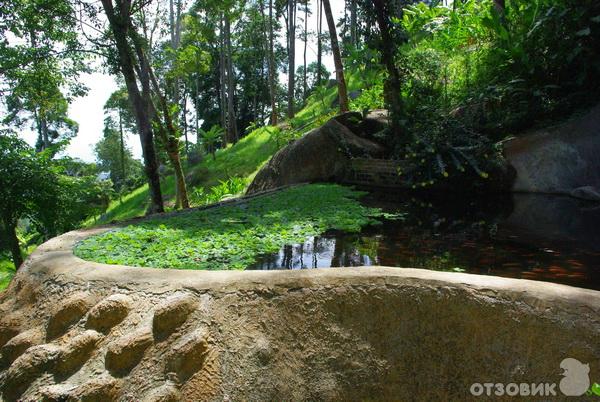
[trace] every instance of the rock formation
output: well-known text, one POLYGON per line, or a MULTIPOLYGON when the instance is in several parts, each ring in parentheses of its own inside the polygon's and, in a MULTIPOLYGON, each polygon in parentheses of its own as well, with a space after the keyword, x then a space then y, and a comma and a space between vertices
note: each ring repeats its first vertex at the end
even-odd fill
POLYGON ((358 127, 361 117, 358 113, 349 113, 334 118, 321 127, 315 129, 277 152, 271 159, 258 173, 248 189, 248 194, 269 190, 288 185, 301 183, 332 180, 344 176, 351 157, 375 157, 382 156, 386 150, 380 145, 370 140, 363 138, 351 130, 352 126, 358 127))
POLYGON ((470 400, 470 386, 475 382, 560 382, 560 362, 568 356, 590 365, 591 373, 600 373, 600 292, 541 282, 408 269, 374 267, 297 271, 188 271, 111 266, 83 261, 72 255, 72 246, 79 240, 110 228, 71 232, 40 246, 21 268, 6 291, 0 295, 0 399, 6 401, 156 401, 297 400, 470 400))
POLYGON ((600 104, 587 112, 574 117, 567 121, 560 124, 521 135, 505 144, 505 154, 510 164, 516 169, 517 176, 511 190, 518 192, 549 193, 570 195, 574 197, 596 201, 600 201, 600 104))

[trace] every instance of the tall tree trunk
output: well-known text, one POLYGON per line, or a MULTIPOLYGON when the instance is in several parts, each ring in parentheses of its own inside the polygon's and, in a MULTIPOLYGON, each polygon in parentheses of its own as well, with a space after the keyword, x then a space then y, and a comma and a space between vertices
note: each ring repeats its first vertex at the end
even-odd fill
POLYGON ((199 77, 200 76, 197 72, 196 77, 196 89, 194 97, 195 117, 195 121, 196 143, 200 145, 199 136, 200 138, 199 129, 199 122, 200 118, 199 107, 200 100, 199 91, 200 93, 199 86, 200 88, 199 77))
POLYGON ((505 10, 505 0, 494 0, 494 5, 497 11, 502 15, 504 14, 505 10))
POLYGON ((307 95, 307 53, 308 31, 308 16, 309 0, 307 0, 305 5, 304 14, 304 34, 303 38, 304 42, 303 57, 303 100, 306 101, 307 95))
POLYGON ((269 0, 269 53, 268 57, 269 63, 269 86, 271 106, 271 118, 270 124, 275 127, 278 123, 278 116, 276 98, 276 88, 275 84, 276 80, 275 73, 276 75, 275 68, 274 47, 274 43, 273 10, 273 0, 269 0))
POLYGON ((190 207, 184 173, 180 158, 178 133, 171 116, 165 96, 163 96, 155 76, 149 65, 148 72, 162 111, 164 122, 164 128, 158 120, 158 130, 161 135, 161 139, 164 143, 170 161, 174 170, 176 177, 177 199, 176 205, 186 209, 190 207))
POLYGON ((338 41, 335 23, 333 17, 329 0, 322 0, 330 34, 331 40, 331 47, 334 59, 338 89, 340 108, 340 112, 344 113, 349 110, 349 105, 342 61, 338 41))
POLYGON ((350 14, 350 30, 351 40, 352 46, 357 47, 358 45, 357 19, 357 0, 350 0, 351 1, 350 14))
POLYGON ((12 257, 15 268, 17 271, 23 262, 23 258, 20 247, 18 238, 16 232, 16 222, 12 222, 12 220, 5 217, 3 219, 3 223, 5 231, 12 257))
POLYGON ((189 208, 189 202, 183 169, 181 164, 179 148, 179 132, 174 124, 172 116, 168 106, 166 97, 162 92, 152 69, 145 51, 142 39, 135 30, 132 24, 130 23, 129 36, 136 52, 139 65, 139 79, 142 85, 143 91, 148 102, 148 106, 158 126, 158 133, 166 149, 168 156, 176 175, 176 188, 177 192, 176 201, 176 208, 182 207, 189 208), (150 83, 154 89, 154 92, 159 101, 160 108, 162 112, 164 123, 160 120, 159 114, 154 106, 150 89, 150 83))
POLYGON ((126 173, 125 158, 125 151, 124 136, 122 118, 122 111, 119 106, 119 123, 120 145, 121 172, 122 176, 121 181, 120 198, 122 195, 125 184, 126 173))
POLYGON ((158 171, 158 164, 154 144, 150 112, 148 105, 141 95, 136 81, 133 56, 130 46, 127 40, 130 17, 129 12, 131 4, 128 0, 120 2, 120 13, 116 14, 112 4, 112 0, 102 0, 102 4, 108 19, 118 52, 119 66, 127 88, 130 102, 134 112, 141 143, 146 175, 148 180, 151 203, 148 210, 149 213, 164 212, 164 208, 158 171))
POLYGON ((223 16, 220 22, 220 31, 219 52, 220 60, 219 64, 220 82, 219 95, 220 93, 220 111, 221 125, 223 129, 227 131, 226 101, 226 73, 225 50, 225 40, 224 25, 223 21, 225 16, 223 16))
POLYGON ((386 67, 388 74, 384 90, 384 96, 390 110, 392 130, 396 135, 400 135, 400 120, 402 116, 403 110, 401 95, 401 78, 400 73, 394 62, 395 47, 399 45, 395 43, 392 37, 390 23, 390 13, 386 6, 387 2, 384 0, 373 0, 373 4, 375 9, 377 22, 381 33, 381 53, 382 63, 386 67))
POLYGON ((322 24, 323 4, 323 0, 317 0, 317 23, 318 29, 317 27, 318 32, 317 39, 317 86, 320 86, 322 78, 321 76, 322 62, 322 24))
POLYGON ((182 116, 181 118, 184 137, 185 143, 185 154, 188 155, 189 151, 188 126, 187 128, 187 94, 185 90, 184 90, 182 98, 182 116))
POLYGON ((287 114, 288 118, 293 118, 295 114, 295 39, 296 17, 296 0, 288 0, 288 74, 288 103, 287 114))
POLYGON ((234 106, 235 86, 233 74, 232 51, 230 21, 229 16, 225 13, 225 33, 226 55, 227 85, 227 123, 229 142, 234 143, 238 142, 239 136, 237 126, 236 116, 234 106))
POLYGON ((50 142, 48 128, 47 120, 44 113, 41 113, 40 121, 41 125, 41 129, 43 142, 43 149, 46 149, 50 147, 50 142))
POLYGON ((500 20, 503 25, 506 25, 506 7, 505 0, 494 0, 494 6, 500 18, 500 20))

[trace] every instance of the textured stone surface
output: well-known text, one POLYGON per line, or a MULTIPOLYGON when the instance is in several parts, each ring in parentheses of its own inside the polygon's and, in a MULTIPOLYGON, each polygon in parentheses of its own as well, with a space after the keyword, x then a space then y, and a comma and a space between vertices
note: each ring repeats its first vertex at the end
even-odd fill
POLYGON ((315 129, 277 152, 271 159, 258 173, 248 189, 248 194, 255 193, 294 184, 319 181, 326 181, 343 176, 348 166, 351 157, 381 156, 385 151, 381 146, 369 140, 360 137, 354 133, 345 125, 341 123, 348 116, 342 115, 329 121, 321 127, 315 129))
POLYGON ((125 295, 121 294, 116 294, 110 296, 96 305, 89 311, 86 323, 86 327, 96 330, 103 333, 108 333, 110 329, 121 322, 127 315, 129 311, 131 303, 131 299, 125 295))
POLYGON ((183 294, 177 294, 170 297, 160 305, 159 305, 154 314, 153 321, 153 331, 155 339, 160 341, 165 339, 182 325, 195 308, 196 304, 194 298, 189 295, 183 294))
POLYGON ((142 329, 117 340, 108 347, 105 360, 105 364, 108 371, 118 376, 124 376, 139 363, 147 349, 152 345, 153 341, 151 331, 142 329))
POLYGON ((60 356, 56 365, 55 370, 57 377, 62 378, 67 378, 81 368, 87 361, 95 350, 97 345, 102 338, 102 335, 95 331, 91 330, 88 330, 70 340, 68 344, 63 347, 63 351, 60 356))
POLYGON ((93 303, 89 294, 84 292, 81 292, 68 297, 65 301, 60 303, 58 307, 53 312, 47 324, 46 329, 47 339, 51 340, 60 336, 67 332, 70 327, 80 321, 80 320, 86 313, 89 310, 93 303))
POLYGON ((564 123, 551 127, 534 131, 506 143, 505 152, 507 159, 517 172, 517 177, 513 185, 513 190, 520 192, 531 192, 569 194, 576 188, 591 186, 600 189, 600 104, 586 113, 575 117, 564 123))
MULTIPOLYGON (((76 241, 105 229, 69 233, 40 246, 19 271, 7 291, 0 295, 0 306, 9 305, 22 319, 6 318, 18 333, 46 327, 58 300, 67 300, 74 295, 84 293, 101 303, 112 295, 125 293, 133 299, 127 317, 103 336, 96 334, 94 342, 79 342, 94 333, 87 332, 82 322, 48 344, 30 347, 0 374, 0 388, 3 400, 175 401, 280 400, 470 400, 469 387, 474 382, 561 382, 560 362, 570 356, 590 365, 591 380, 600 379, 600 292, 547 283, 463 274, 377 267, 271 272, 157 270, 86 263, 73 256, 70 250, 76 241), (153 325, 157 312, 180 305, 193 306, 188 314, 165 327, 170 335, 162 341, 156 341, 153 325), (68 379, 56 375, 60 357, 79 348, 89 351, 88 357, 68 371, 68 379), (28 298, 23 292, 35 292, 36 298, 28 298)), ((551 400, 568 400, 559 396, 551 400)))
POLYGON ((8 366, 17 358, 30 347, 43 343, 45 338, 43 328, 37 327, 26 331, 19 333, 9 340, 2 348, 0 362, 1 367, 5 368, 8 366))

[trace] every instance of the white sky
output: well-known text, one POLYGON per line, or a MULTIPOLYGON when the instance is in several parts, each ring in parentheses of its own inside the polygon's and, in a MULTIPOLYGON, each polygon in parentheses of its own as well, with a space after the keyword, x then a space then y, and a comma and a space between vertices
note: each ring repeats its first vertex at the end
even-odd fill
MULTIPOLYGON (((71 140, 70 144, 66 150, 67 155, 89 162, 96 161, 93 149, 95 143, 101 139, 104 125, 104 112, 103 107, 110 95, 117 87, 114 77, 99 72, 89 74, 85 74, 80 77, 80 81, 88 87, 89 91, 86 96, 75 99, 69 107, 69 117, 79 123, 79 131, 77 136, 71 140)), ((141 147, 138 135, 128 135, 127 144, 132 150, 135 158, 141 159, 141 147)), ((336 21, 343 15, 344 0, 331 0, 332 11, 336 21)), ((311 0, 312 16, 309 16, 308 30, 316 32, 317 28, 316 19, 316 0, 311 0)), ((307 56, 307 64, 316 60, 316 42, 311 42, 309 37, 307 56)), ((303 65, 303 42, 298 40, 296 44, 296 66, 303 65)), ((27 129, 20 134, 29 144, 34 145, 38 134, 27 129)), ((334 71, 332 55, 328 54, 323 57, 324 64, 330 73, 334 71)), ((299 21, 305 16, 303 12, 297 11, 298 22, 297 35, 301 33, 304 24, 299 21)), ((323 32, 328 33, 326 19, 323 18, 323 32)), ((280 78, 285 82, 285 74, 280 78)), ((284 37, 280 39, 285 41, 284 37)))

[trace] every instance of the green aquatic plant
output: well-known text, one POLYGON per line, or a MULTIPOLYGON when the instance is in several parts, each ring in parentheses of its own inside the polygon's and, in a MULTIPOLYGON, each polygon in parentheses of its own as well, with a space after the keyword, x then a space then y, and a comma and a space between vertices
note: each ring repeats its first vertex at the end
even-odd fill
POLYGON ((348 232, 359 232, 363 226, 380 223, 379 218, 395 218, 379 209, 363 206, 358 200, 364 193, 340 185, 324 184, 313 184, 287 189, 279 192, 251 199, 247 202, 181 213, 173 216, 150 219, 83 240, 75 249, 75 254, 80 258, 102 263, 161 268, 194 269, 214 270, 219 269, 243 269, 254 263, 259 255, 278 251, 283 245, 302 243, 309 237, 319 235, 330 229, 336 229, 348 232))

